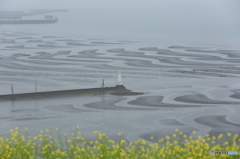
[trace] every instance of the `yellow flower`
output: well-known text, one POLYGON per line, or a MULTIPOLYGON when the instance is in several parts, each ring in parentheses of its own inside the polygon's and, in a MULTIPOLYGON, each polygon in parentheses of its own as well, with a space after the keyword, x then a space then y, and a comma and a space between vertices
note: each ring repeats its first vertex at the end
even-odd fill
POLYGON ((122 136, 122 133, 118 133, 119 136, 122 136))
POLYGON ((122 140, 121 139, 120 144, 122 144, 126 143, 126 140, 122 140))
POLYGON ((77 126, 76 125, 76 129, 79 129, 81 127, 77 126))
POLYGON ((26 132, 28 129, 29 128, 25 128, 26 132))
POLYGON ((179 130, 180 129, 175 129, 175 132, 178 132, 179 130))
POLYGON ((176 137, 176 134, 171 135, 174 137, 176 137))
POLYGON ((154 137, 151 136, 150 139, 153 140, 154 140, 154 137))
POLYGON ((19 130, 19 127, 15 127, 15 130, 19 130))
POLYGON ((228 136, 231 136, 231 133, 227 133, 228 136))
POLYGON ((193 131, 192 134, 196 134, 196 131, 193 131))
POLYGON ((223 136, 223 134, 220 134, 218 137, 218 139, 221 139, 223 136))
POLYGON ((168 140, 171 138, 168 136, 164 137, 168 140))
POLYGON ((141 140, 141 144, 146 144, 146 141, 145 140, 141 140))
POLYGON ((48 129, 44 130, 47 132, 50 132, 50 130, 48 129))
POLYGON ((56 128, 54 129, 57 131, 60 129, 56 128))

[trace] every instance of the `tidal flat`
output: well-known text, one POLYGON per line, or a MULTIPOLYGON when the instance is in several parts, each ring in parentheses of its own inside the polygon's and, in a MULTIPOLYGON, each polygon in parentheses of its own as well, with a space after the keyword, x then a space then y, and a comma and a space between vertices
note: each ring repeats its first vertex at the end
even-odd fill
POLYGON ((105 86, 111 87, 116 85, 118 71, 122 70, 122 78, 124 86, 128 89, 137 92, 145 92, 141 95, 123 96, 110 95, 57 97, 44 99, 5 101, 0 101, 0 136, 6 136, 13 127, 29 128, 29 135, 36 135, 42 130, 59 128, 62 133, 72 134, 76 126, 80 126, 80 131, 88 138, 94 138, 93 130, 108 134, 111 138, 118 138, 117 133, 123 133, 123 138, 131 142, 142 138, 147 140, 152 136, 157 139, 174 133, 175 128, 187 134, 196 131, 196 135, 210 134, 215 135, 228 132, 240 134, 240 114, 239 97, 240 83, 239 50, 228 48, 220 49, 215 46, 200 46, 164 44, 156 42, 116 40, 60 37, 51 35, 38 35, 25 33, 7 32, 0 32, 1 37, 0 50, 0 95, 11 94, 11 84, 15 93, 22 93, 37 92, 101 87, 103 79, 105 86))

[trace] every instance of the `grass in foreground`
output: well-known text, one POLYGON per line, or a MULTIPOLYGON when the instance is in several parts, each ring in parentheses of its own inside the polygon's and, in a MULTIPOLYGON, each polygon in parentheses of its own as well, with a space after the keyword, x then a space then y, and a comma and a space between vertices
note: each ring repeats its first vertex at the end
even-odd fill
MULTIPOLYGON (((175 134, 166 137, 156 141, 152 136, 151 138, 152 142, 148 142, 144 140, 140 140, 133 142, 128 142, 122 139, 121 138, 122 134, 118 134, 120 141, 116 142, 108 138, 108 135, 97 132, 98 131, 93 132, 96 136, 95 141, 89 141, 83 136, 77 126, 75 131, 70 137, 66 134, 62 135, 56 127, 56 133, 53 134, 50 130, 40 131, 39 135, 32 137, 28 135, 28 130, 25 128, 26 134, 21 134, 17 126, 15 129, 11 129, 8 137, 4 138, 0 137, 0 159, 37 159, 41 158, 48 159, 89 159, 151 159, 159 158, 170 159, 177 159, 184 158, 182 159, 223 158, 239 158, 239 155, 218 155, 210 156, 210 150, 221 151, 238 151, 240 154, 240 139, 238 135, 229 133, 225 135, 221 134, 218 136, 211 136, 207 134, 204 136, 199 136, 195 138, 185 135, 177 129, 175 130, 175 134)), ((195 131, 191 134, 197 133, 195 131)))

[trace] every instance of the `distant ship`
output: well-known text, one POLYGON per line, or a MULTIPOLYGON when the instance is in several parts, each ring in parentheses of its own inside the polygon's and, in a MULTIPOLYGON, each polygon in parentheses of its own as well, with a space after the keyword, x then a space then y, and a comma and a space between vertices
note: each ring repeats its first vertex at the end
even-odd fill
POLYGON ((58 18, 56 16, 48 15, 47 15, 43 18, 45 19, 22 19, 21 17, 9 18, 6 19, 4 18, 1 19, 0 17, 0 25, 5 24, 15 24, 13 25, 18 24, 43 24, 56 23, 58 22, 58 18))

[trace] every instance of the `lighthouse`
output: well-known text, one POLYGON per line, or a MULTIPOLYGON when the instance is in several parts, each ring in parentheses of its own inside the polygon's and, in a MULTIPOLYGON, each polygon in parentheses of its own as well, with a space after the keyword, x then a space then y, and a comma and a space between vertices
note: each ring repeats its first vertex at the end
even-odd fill
POLYGON ((120 70, 118 73, 118 79, 116 87, 121 88, 119 87, 124 87, 122 83, 121 72, 120 70))

